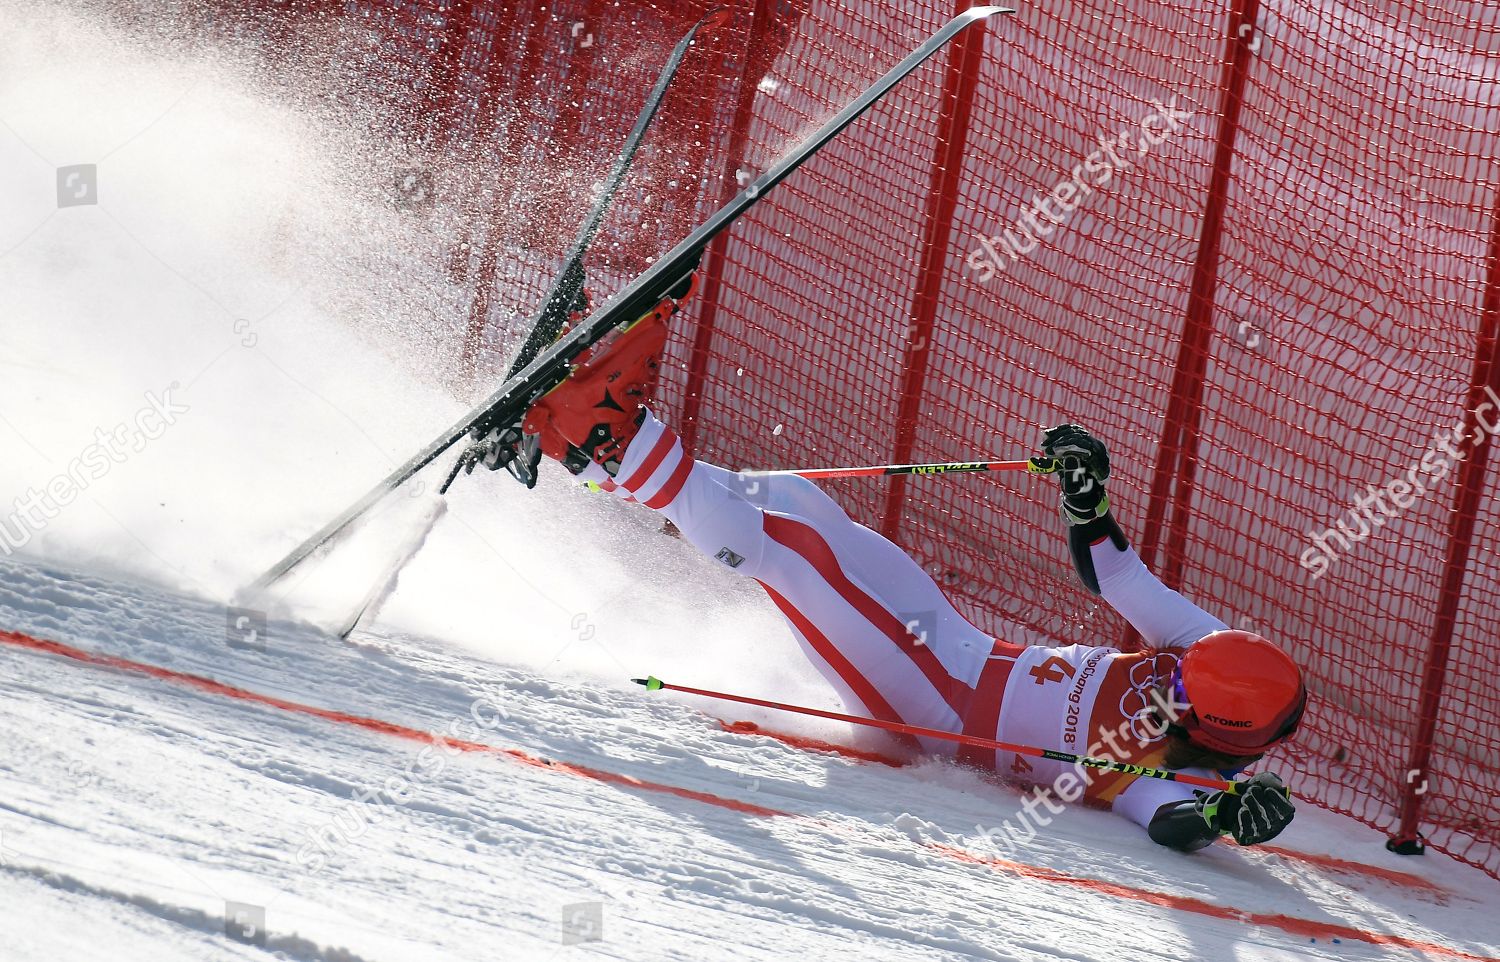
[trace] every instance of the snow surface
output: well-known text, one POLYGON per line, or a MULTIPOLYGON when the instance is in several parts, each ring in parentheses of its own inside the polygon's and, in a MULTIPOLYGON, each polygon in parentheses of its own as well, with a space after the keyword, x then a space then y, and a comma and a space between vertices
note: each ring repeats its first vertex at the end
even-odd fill
POLYGON ((1071 808, 1002 868, 969 862, 951 851, 1003 858, 974 832, 1019 811, 1020 795, 943 764, 898 768, 797 748, 762 735, 729 733, 700 711, 627 685, 569 681, 473 655, 442 641, 374 631, 352 643, 294 624, 270 624, 263 651, 228 646, 223 606, 148 587, 8 562, 0 567, 0 618, 7 627, 304 705, 334 709, 526 754, 466 753, 120 670, 0 645, 7 747, 0 765, 0 902, 7 914, 5 959, 254 959, 275 951, 296 959, 425 960, 489 958, 750 959, 812 958, 947 959, 1389 959, 1445 956, 1289 932, 1279 922, 1225 920, 1141 901, 1141 892, 1412 939, 1484 957, 1496 955, 1495 882, 1441 858, 1405 859, 1385 853, 1376 835, 1309 807, 1280 841, 1285 847, 1417 873, 1441 891, 1324 869, 1292 857, 1223 846, 1192 857, 1163 852, 1109 813, 1071 808), (228 902, 265 908, 265 949, 235 943, 222 935, 228 902), (563 946, 563 917, 578 903, 602 903, 602 940, 563 946), (743 811, 662 791, 663 785, 784 814, 743 811), (643 788, 577 773, 579 768, 651 782, 643 788))
MULTIPOLYGON (((1020 810, 1021 795, 941 763, 895 768, 722 729, 710 704, 644 693, 626 680, 636 674, 840 709, 760 593, 698 558, 647 513, 577 488, 555 470, 531 493, 501 477, 466 478, 377 618, 344 643, 323 629, 343 623, 431 501, 397 498, 344 549, 279 586, 271 623, 249 648, 226 606, 236 590, 462 410, 444 390, 452 340, 423 335, 458 314, 440 266, 444 226, 393 211, 382 185, 403 159, 273 90, 229 53, 125 42, 101 21, 57 6, 0 0, 0 508, 68 471, 103 429, 129 422, 165 389, 189 409, 160 437, 139 446, 16 548, 0 549, 0 629, 237 686, 239 693, 0 643, 0 960, 414 959, 1157 959, 1391 959, 1498 955, 1497 883, 1438 856, 1402 860, 1373 832, 1305 805, 1277 853, 1221 847, 1189 858, 1160 850, 1112 815, 1071 808, 1025 848, 1005 857, 979 834, 1020 810), (56 208, 57 166, 98 163, 98 204, 56 208), (227 903, 265 911, 264 947, 226 936, 227 903), (1418 875, 1438 888, 1314 864, 1310 852, 1418 875), (404 736, 452 727, 496 751, 457 751, 404 736), (586 921, 599 905, 602 939, 564 944, 564 918, 586 921), (304 706, 378 720, 403 729, 309 714, 304 706), (358 802, 392 783, 403 800, 358 802)), ((879 750, 866 732, 737 712, 763 725, 879 750)))

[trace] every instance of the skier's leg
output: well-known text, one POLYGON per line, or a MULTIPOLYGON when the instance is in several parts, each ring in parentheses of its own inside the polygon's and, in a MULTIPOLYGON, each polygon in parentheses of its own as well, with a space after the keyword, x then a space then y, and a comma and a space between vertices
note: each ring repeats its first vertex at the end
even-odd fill
POLYGON ((665 514, 704 553, 739 573, 756 578, 785 615, 816 664, 876 716, 951 731, 961 728, 991 648, 990 639, 959 617, 931 579, 896 546, 851 520, 810 482, 795 478, 752 489, 689 457, 674 433, 640 406, 659 365, 669 307, 663 305, 587 356, 565 382, 532 406, 522 425, 544 453, 561 461, 579 477, 665 514))
MULTIPOLYGON (((963 661, 962 650, 988 651, 992 640, 962 617, 930 576, 906 552, 875 531, 852 520, 824 490, 807 478, 784 475, 770 477, 740 474, 700 461, 697 466, 727 488, 746 492, 746 498, 772 512, 799 518, 824 532, 839 548, 839 561, 851 577, 884 602, 929 647, 950 667, 963 661)), ((970 683, 967 671, 958 674, 970 683)))
POLYGON ((688 457, 674 432, 648 414, 614 476, 589 468, 580 476, 617 495, 649 506, 673 521, 696 548, 740 574, 757 579, 790 622, 810 656, 843 691, 850 692, 875 716, 946 730, 959 730, 975 684, 991 650, 993 640, 960 617, 930 578, 895 545, 853 521, 809 480, 777 477, 769 488, 755 488, 731 473, 688 457))

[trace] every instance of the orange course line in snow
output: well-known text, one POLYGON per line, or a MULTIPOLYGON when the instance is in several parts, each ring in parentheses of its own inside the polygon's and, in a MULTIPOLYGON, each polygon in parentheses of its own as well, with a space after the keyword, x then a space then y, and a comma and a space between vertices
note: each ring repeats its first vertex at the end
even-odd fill
POLYGON ((1263 844, 1254 847, 1255 851, 1316 865, 1331 871, 1362 875, 1378 879, 1398 886, 1419 889, 1446 899, 1448 892, 1436 883, 1417 875, 1402 871, 1338 858, 1334 856, 1309 853, 1263 844))
POLYGON ((895 768, 905 767, 906 761, 895 756, 804 736, 762 728, 756 723, 748 721, 718 721, 724 731, 735 734, 754 735, 774 740, 800 750, 816 753, 831 754, 858 761, 876 763, 895 768))
POLYGON ((979 864, 1026 878, 1062 884, 1116 897, 1214 918, 1277 928, 1294 935, 1358 941, 1379 945, 1388 945, 1470 962, 1496 962, 1494 957, 1476 955, 1457 949, 1402 936, 1368 931, 1337 924, 1308 920, 1280 914, 1258 913, 1214 904, 1196 898, 1146 890, 1110 882, 1073 876, 1057 871, 975 854, 938 843, 928 843, 927 847, 959 860, 979 864))
POLYGON ((641 780, 630 776, 531 755, 519 749, 498 747, 439 735, 414 728, 354 714, 306 705, 240 688, 207 678, 117 657, 90 652, 56 642, 41 640, 7 631, 0 631, 0 643, 56 655, 80 662, 148 676, 235 700, 273 708, 290 713, 309 716, 382 734, 458 750, 506 757, 526 765, 587 777, 597 781, 673 795, 751 815, 772 816, 787 814, 773 809, 684 788, 641 780))
MULTIPOLYGON (((663 793, 744 814, 767 817, 791 817, 813 822, 813 818, 702 792, 586 766, 538 757, 517 749, 440 736, 407 726, 340 711, 301 704, 198 676, 0 629, 0 644, 52 655, 85 664, 141 675, 215 695, 404 739, 509 759, 530 766, 639 790, 663 793)), ((1468 962, 1500 962, 1500 958, 1478 956, 1458 949, 1409 938, 1276 914, 1256 913, 1190 898, 1077 876, 1050 869, 979 855, 946 845, 927 843, 925 849, 959 861, 1004 871, 1031 880, 1085 889, 1099 894, 1220 919, 1276 928, 1293 935, 1332 938, 1405 948, 1468 962)))

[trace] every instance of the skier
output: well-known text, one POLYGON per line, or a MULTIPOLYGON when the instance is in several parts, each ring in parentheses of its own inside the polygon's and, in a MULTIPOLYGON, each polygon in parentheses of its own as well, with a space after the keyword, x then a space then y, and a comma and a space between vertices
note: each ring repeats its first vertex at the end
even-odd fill
MULTIPOLYGON (((1093 646, 1021 647, 993 639, 961 617, 931 578, 897 546, 852 519, 816 485, 804 478, 744 476, 692 458, 673 431, 644 406, 667 339, 667 321, 681 302, 668 297, 658 308, 583 356, 569 378, 535 404, 524 418, 520 445, 514 432, 492 432, 484 463, 493 470, 539 450, 585 481, 663 514, 705 555, 760 584, 785 617, 810 658, 846 701, 884 720, 1216 777, 1237 773, 1293 734, 1307 696, 1298 666, 1268 640, 1227 626, 1161 583, 1142 564, 1113 517, 1103 483, 1110 475, 1106 446, 1079 426, 1064 424, 1044 432, 1038 468, 1057 467, 1070 550, 1083 585, 1119 610, 1148 643, 1140 654, 1093 646)), ((1146 828, 1153 841, 1188 852, 1228 834, 1244 846, 1271 840, 1292 821, 1294 810, 1281 779, 1268 771, 1255 774, 1235 793, 1202 793, 1175 782, 1014 756, 943 741, 906 739, 910 747, 1055 789, 1063 800, 1102 803, 1146 828)))

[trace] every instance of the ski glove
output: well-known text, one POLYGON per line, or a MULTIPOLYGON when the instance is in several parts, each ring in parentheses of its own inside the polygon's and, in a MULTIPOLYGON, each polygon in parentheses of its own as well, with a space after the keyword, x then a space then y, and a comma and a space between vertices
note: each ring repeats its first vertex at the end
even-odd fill
POLYGON ((1279 777, 1269 772, 1262 772, 1242 783, 1237 794, 1222 792, 1199 796, 1196 805, 1197 811, 1213 831, 1232 835, 1240 845, 1254 845, 1269 841, 1281 833, 1293 820, 1295 812, 1285 785, 1279 777))
POLYGON ((1068 422, 1044 431, 1042 446, 1047 458, 1032 458, 1034 469, 1055 473, 1059 479, 1062 491, 1062 515, 1070 525, 1083 525, 1103 516, 1110 510, 1103 484, 1110 474, 1108 453, 1104 444, 1082 427, 1068 422))

